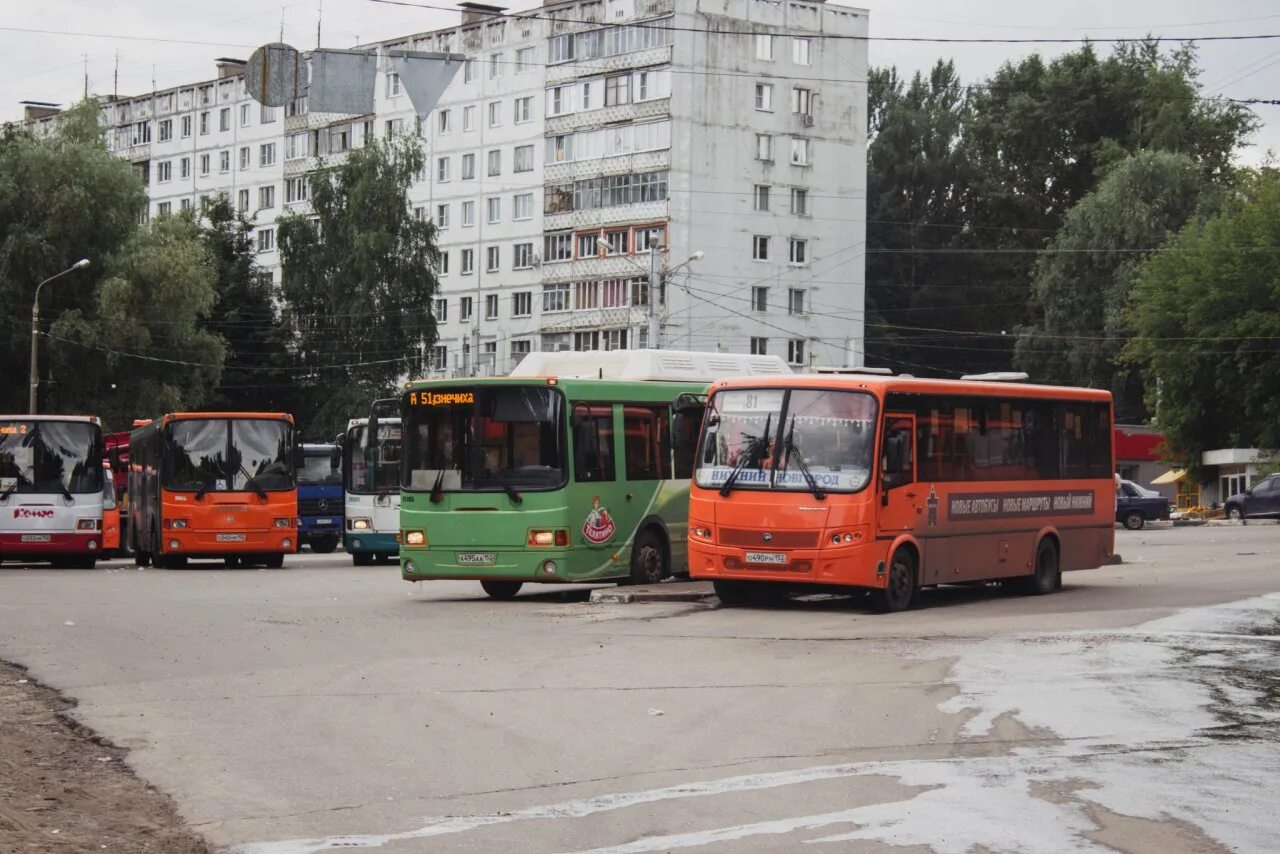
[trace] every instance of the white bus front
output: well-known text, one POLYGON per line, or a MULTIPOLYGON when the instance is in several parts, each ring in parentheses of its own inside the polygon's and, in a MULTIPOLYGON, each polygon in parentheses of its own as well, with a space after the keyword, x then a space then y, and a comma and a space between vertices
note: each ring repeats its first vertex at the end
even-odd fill
POLYGON ((343 465, 345 516, 344 546, 356 566, 390 562, 398 556, 399 547, 396 538, 399 528, 400 495, 399 488, 399 464, 401 444, 401 426, 399 417, 379 419, 377 442, 369 442, 368 418, 351 419, 343 444, 343 465))
POLYGON ((90 417, 62 416, 0 415, 0 560, 47 561, 57 566, 93 568, 102 550, 103 490, 103 442, 99 419, 90 417))

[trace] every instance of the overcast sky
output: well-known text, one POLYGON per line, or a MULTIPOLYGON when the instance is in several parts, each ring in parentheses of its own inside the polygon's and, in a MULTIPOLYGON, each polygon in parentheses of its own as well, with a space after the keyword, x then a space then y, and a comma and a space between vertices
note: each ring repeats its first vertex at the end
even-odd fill
MULTIPOLYGON (((102 37, 0 30, 0 120, 19 117, 21 99, 71 103, 83 92, 86 54, 91 92, 111 93, 115 54, 119 51, 119 92, 134 94, 171 86, 213 77, 213 58, 224 55, 247 57, 253 46, 279 38, 283 19, 284 40, 301 48, 314 46, 318 4, 323 1, 323 43, 330 47, 341 47, 456 24, 457 12, 386 5, 368 0, 297 0, 274 4, 257 0, 0 0, 0 27, 66 31, 102 37), (149 38, 210 42, 206 45, 140 40, 149 38)), ((1213 4, 1180 0, 1148 0, 1036 3, 983 0, 875 0, 842 3, 871 9, 871 35, 1025 38, 1141 36, 1148 33, 1185 38, 1197 36, 1280 33, 1280 9, 1274 0, 1222 0, 1213 4)), ((1199 50, 1206 94, 1243 98, 1280 99, 1280 41, 1205 42, 1199 50)), ((1069 50, 1071 46, 1014 44, 972 45, 871 42, 870 59, 873 65, 895 64, 905 72, 928 68, 938 57, 953 57, 965 83, 984 78, 1004 62, 1038 50, 1047 55, 1069 50)), ((1254 108, 1264 125, 1240 159, 1256 165, 1270 148, 1280 153, 1280 105, 1254 108)), ((526 0, 512 10, 536 8, 526 0)), ((420 0, 444 7, 442 0, 420 0)))

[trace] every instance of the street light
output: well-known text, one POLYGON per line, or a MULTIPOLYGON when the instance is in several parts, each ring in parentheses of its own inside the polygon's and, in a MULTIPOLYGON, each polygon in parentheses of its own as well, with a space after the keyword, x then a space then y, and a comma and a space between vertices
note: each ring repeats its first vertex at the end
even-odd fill
MULTIPOLYGON (((648 339, 650 349, 661 349, 660 334, 660 317, 657 304, 665 276, 705 257, 705 253, 700 250, 693 253, 688 259, 664 271, 661 267, 660 253, 661 243, 655 240, 650 245, 649 289, 648 310, 648 339)), ((615 249, 605 240, 599 236, 596 242, 597 248, 607 255, 612 254, 615 249)), ((631 259, 624 257, 627 261, 639 269, 643 270, 642 266, 631 259)))
POLYGON ((29 412, 34 415, 37 411, 38 369, 39 294, 44 285, 73 271, 87 267, 90 263, 89 259, 82 258, 66 269, 40 282, 35 289, 35 295, 33 300, 30 365, 29 412))

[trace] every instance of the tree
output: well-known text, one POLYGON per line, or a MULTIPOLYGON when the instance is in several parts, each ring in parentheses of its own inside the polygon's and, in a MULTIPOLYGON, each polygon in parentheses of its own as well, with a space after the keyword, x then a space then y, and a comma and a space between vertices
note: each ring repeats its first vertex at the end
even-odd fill
POLYGON ((1140 422, 1146 418, 1142 372, 1116 362, 1121 349, 1132 334, 1126 310, 1134 279, 1146 258, 1173 232, 1181 228, 1195 211, 1208 178, 1189 155, 1145 151, 1131 156, 1114 166, 1100 184, 1069 211, 1061 228, 1035 265, 1032 294, 1043 315, 1038 326, 1022 328, 1017 341, 1016 366, 1045 382, 1111 389, 1116 399, 1116 420, 1140 422))
POLYGON ((1162 251, 1146 259, 1131 294, 1129 318, 1135 333, 1122 356, 1151 376, 1147 400, 1173 454, 1183 459, 1194 476, 1201 476, 1203 451, 1223 447, 1255 447, 1275 452, 1280 444, 1280 270, 1280 171, 1267 169, 1249 174, 1216 214, 1205 220, 1192 220, 1162 251))
POLYGON ((334 435, 351 416, 367 412, 371 400, 388 394, 401 378, 424 373, 436 334, 431 301, 437 287, 434 224, 411 217, 407 189, 426 163, 417 137, 400 136, 393 139, 369 142, 336 164, 319 162, 310 182, 312 214, 291 213, 280 220, 279 231, 283 268, 284 317, 294 333, 297 363, 303 370, 306 397, 297 410, 303 429, 318 439, 334 435))
POLYGON ((68 309, 51 325, 48 335, 56 383, 50 407, 59 411, 98 413, 113 428, 127 427, 135 417, 193 408, 206 400, 219 379, 226 346, 218 336, 199 327, 214 305, 215 262, 191 217, 161 217, 138 230, 119 250, 105 258, 104 275, 87 307, 68 309))
POLYGON ((67 268, 81 258, 91 259, 90 267, 65 276, 41 291, 41 321, 55 320, 68 308, 92 303, 95 289, 104 272, 104 261, 137 231, 139 211, 146 209, 145 186, 135 168, 107 151, 99 125, 99 105, 87 99, 65 113, 47 137, 13 125, 0 129, 0 319, 0 358, 12 368, 0 374, 0 409, 22 412, 27 409, 28 321, 37 282, 67 268))
POLYGON ((199 235, 215 263, 214 304, 202 328, 220 336, 226 344, 227 354, 220 382, 205 405, 212 409, 231 411, 291 411, 297 396, 291 393, 292 356, 288 348, 289 336, 274 306, 272 275, 257 265, 251 224, 234 207, 226 195, 219 194, 204 202, 199 235))

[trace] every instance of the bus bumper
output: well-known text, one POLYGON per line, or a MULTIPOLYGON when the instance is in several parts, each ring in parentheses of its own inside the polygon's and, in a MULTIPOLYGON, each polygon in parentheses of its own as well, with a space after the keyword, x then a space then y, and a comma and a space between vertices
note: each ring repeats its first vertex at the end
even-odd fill
POLYGON ((101 552, 102 544, 102 532, 84 533, 15 532, 0 534, 0 556, 7 558, 97 554, 101 552))
POLYGON ((307 516, 301 517, 302 524, 299 530, 299 536, 303 542, 308 542, 312 539, 324 537, 339 536, 343 533, 344 517, 340 514, 335 516, 319 516, 315 517, 307 516))
POLYGON ((396 555, 400 548, 394 532, 361 532, 357 533, 347 532, 343 536, 344 548, 349 553, 363 553, 396 555))
POLYGON ((298 550, 298 532, 294 527, 269 530, 244 532, 187 531, 177 532, 168 529, 161 535, 161 554, 197 558, 217 558, 246 554, 292 554, 298 550), (233 537, 240 539, 227 539, 233 537))
POLYGON ((547 583, 589 582, 603 579, 589 578, 573 574, 570 568, 571 551, 567 549, 522 549, 512 550, 403 548, 400 553, 402 578, 409 581, 436 580, 496 580, 547 583))
POLYGON ((772 564, 747 562, 745 549, 698 542, 691 538, 688 543, 690 578, 696 580, 766 581, 771 582, 855 587, 865 589, 884 588, 887 583, 886 575, 877 569, 883 567, 885 543, 873 541, 825 549, 793 549, 784 551, 786 563, 772 564))

